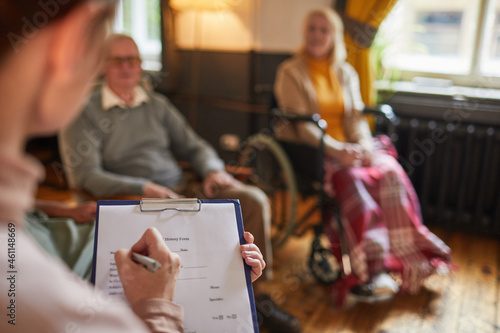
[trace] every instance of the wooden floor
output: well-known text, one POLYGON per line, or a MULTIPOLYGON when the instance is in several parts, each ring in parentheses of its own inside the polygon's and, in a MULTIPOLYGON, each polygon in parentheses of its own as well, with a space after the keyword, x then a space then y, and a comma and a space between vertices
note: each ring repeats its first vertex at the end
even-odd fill
POLYGON ((448 233, 433 229, 435 233, 449 245, 453 251, 452 258, 459 269, 447 276, 432 276, 427 280, 424 289, 416 296, 397 296, 389 302, 371 305, 359 303, 349 308, 339 309, 330 304, 323 287, 314 281, 305 264, 312 238, 310 233, 300 238, 293 237, 281 248, 275 251, 274 277, 272 281, 261 281, 258 288, 269 293, 280 306, 299 318, 305 333, 347 332, 361 333, 366 332, 389 333, 443 333, 462 332, 460 333, 500 332, 499 275, 500 246, 497 240, 459 233, 448 233))

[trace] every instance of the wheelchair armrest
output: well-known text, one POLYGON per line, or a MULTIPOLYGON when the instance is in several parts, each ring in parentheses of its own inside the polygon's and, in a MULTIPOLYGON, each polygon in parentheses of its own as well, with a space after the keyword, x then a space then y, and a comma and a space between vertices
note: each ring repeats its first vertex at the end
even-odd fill
MULTIPOLYGON (((396 126, 398 119, 393 110, 391 106, 387 104, 382 104, 372 107, 367 107, 363 110, 363 114, 371 114, 375 115, 380 116, 384 119, 387 124, 387 133, 391 140, 397 136, 395 136, 396 130, 396 126)), ((271 111, 271 117, 277 119, 283 120, 291 122, 310 122, 315 124, 324 132, 326 131, 327 125, 326 121, 318 114, 309 115, 293 114, 283 113, 279 108, 273 108, 271 111)))
POLYGON ((317 126, 324 131, 326 129, 327 125, 326 121, 322 119, 320 115, 316 113, 311 115, 291 114, 283 113, 279 108, 273 108, 271 111, 271 117, 274 118, 291 122, 309 122, 313 123, 317 126))

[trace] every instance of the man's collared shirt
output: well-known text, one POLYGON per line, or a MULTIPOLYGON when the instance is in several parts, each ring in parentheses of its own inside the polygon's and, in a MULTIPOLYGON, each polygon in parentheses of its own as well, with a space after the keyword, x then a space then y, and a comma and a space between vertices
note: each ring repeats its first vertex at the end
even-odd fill
POLYGON ((102 107, 104 111, 108 110, 116 106, 124 109, 136 107, 140 105, 145 102, 149 102, 149 97, 144 88, 140 86, 136 86, 134 90, 134 100, 131 105, 129 105, 119 97, 111 90, 107 84, 104 84, 102 88, 102 107))

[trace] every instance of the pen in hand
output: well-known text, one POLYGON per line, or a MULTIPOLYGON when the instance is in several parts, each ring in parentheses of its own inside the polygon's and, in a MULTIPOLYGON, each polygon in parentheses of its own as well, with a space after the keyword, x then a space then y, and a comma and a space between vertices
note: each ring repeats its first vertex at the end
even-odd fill
POLYGON ((160 269, 161 265, 158 261, 148 257, 135 252, 132 252, 132 259, 147 269, 152 272, 156 272, 156 270, 160 269))

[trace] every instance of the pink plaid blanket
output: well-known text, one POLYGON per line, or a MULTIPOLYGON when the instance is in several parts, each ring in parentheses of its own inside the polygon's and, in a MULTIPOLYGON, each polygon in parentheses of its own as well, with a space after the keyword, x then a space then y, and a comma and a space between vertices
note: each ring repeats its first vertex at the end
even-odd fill
MULTIPOLYGON (((352 286, 369 281, 377 271, 397 272, 401 280, 400 292, 417 293, 425 278, 434 273, 439 265, 447 265, 450 261, 450 248, 423 225, 418 198, 408 177, 396 159, 397 153, 387 137, 377 137, 377 143, 380 148, 375 152, 372 165, 367 167, 342 168, 332 160, 325 161, 325 191, 339 202, 343 217, 344 235, 350 257, 353 274, 336 282, 332 287, 331 292, 340 305, 352 286)), ((341 258, 337 220, 330 214, 324 222, 324 229, 332 245, 332 252, 337 258, 341 258)))

